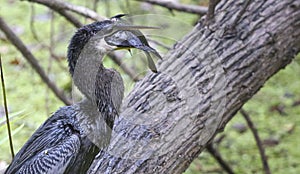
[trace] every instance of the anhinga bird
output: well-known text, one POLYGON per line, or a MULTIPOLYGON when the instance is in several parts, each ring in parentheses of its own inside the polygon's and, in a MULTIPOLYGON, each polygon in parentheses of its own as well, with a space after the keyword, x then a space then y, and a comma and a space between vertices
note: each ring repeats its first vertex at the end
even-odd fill
MULTIPOLYGON (((108 20, 97 22, 84 26, 78 30, 72 38, 69 45, 67 55, 69 66, 69 70, 75 84, 85 97, 82 102, 69 106, 62 107, 41 125, 16 155, 12 162, 5 172, 6 174, 27 173, 54 173, 52 174, 68 173, 73 174, 86 173, 95 156, 100 149, 108 145, 115 117, 117 117, 120 106, 123 98, 124 88, 123 82, 119 73, 112 69, 107 69, 103 66, 102 61, 103 56, 108 52, 114 50, 114 47, 127 49, 136 48, 142 50, 147 54, 152 53, 160 58, 158 53, 152 48, 148 44, 146 39, 138 29, 149 28, 152 27, 134 26, 129 24, 120 19, 123 15, 118 15, 108 20)), ((153 62, 149 62, 150 67, 154 72, 157 71, 153 62)))

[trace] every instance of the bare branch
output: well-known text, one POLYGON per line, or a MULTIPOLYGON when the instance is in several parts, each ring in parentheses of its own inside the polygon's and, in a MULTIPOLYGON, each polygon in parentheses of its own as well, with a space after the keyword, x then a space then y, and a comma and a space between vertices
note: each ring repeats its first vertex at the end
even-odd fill
POLYGON ((41 78, 53 92, 59 99, 67 105, 71 105, 71 101, 64 95, 62 91, 58 89, 58 88, 48 77, 45 72, 39 64, 37 60, 25 45, 13 32, 8 26, 4 20, 0 17, 0 28, 4 33, 8 39, 22 54, 26 60, 30 63, 34 70, 38 73, 41 78))
MULTIPOLYGON (((52 55, 54 54, 54 47, 55 42, 54 40, 55 30, 54 23, 55 15, 53 10, 51 10, 51 14, 50 29, 50 43, 48 49, 50 53, 48 60, 48 66, 46 70, 47 75, 49 75, 50 74, 52 69, 53 59, 52 55)), ((49 106, 50 102, 49 97, 49 90, 50 89, 46 88, 45 93, 45 106, 47 115, 50 115, 51 113, 49 106)))
POLYGON ((231 168, 228 164, 222 157, 218 150, 213 147, 213 143, 210 143, 206 148, 207 150, 215 159, 225 171, 229 174, 234 174, 233 170, 231 168))
POLYGON ((31 7, 30 22, 30 29, 34 39, 37 41, 39 41, 38 34, 37 36, 36 30, 34 26, 34 21, 35 13, 35 9, 34 4, 31 4, 30 8, 31 7))
POLYGON ((55 0, 28 0, 26 1, 42 4, 53 9, 68 10, 76 13, 89 18, 96 20, 103 20, 107 18, 103 17, 102 17, 98 15, 95 11, 91 10, 88 8, 81 6, 74 5, 63 1, 55 0))
POLYGON ((221 1, 219 0, 210 0, 209 2, 208 13, 207 11, 206 21, 206 25, 208 25, 212 22, 213 22, 216 5, 221 1))
POLYGON ((262 161, 265 174, 271 174, 271 172, 268 163, 267 157, 266 157, 264 148, 259 136, 258 133, 257 128, 256 130, 255 126, 251 120, 251 119, 248 113, 243 109, 241 109, 240 112, 245 119, 248 125, 254 136, 256 143, 258 147, 261 158, 262 161))
POLYGON ((93 0, 93 9, 96 13, 97 12, 97 8, 98 6, 99 0, 93 0))
POLYGON ((201 15, 205 15, 207 13, 208 9, 207 7, 192 5, 181 4, 176 2, 165 1, 157 0, 135 0, 137 1, 144 2, 152 4, 161 6, 167 8, 171 10, 175 10, 189 13, 201 15))

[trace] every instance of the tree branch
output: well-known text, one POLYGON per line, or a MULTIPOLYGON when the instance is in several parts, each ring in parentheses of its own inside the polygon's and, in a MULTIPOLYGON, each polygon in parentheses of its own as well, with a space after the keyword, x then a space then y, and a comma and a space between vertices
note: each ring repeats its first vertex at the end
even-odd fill
POLYGON ((271 174, 270 168, 269 167, 268 162, 263 145, 259 136, 258 133, 257 128, 256 130, 255 126, 251 120, 251 119, 248 113, 243 109, 241 109, 240 112, 245 119, 249 127, 252 132, 254 137, 259 150, 259 151, 263 165, 263 167, 265 174, 271 174))
POLYGON ((74 12, 83 16, 89 18, 96 20, 102 20, 106 19, 106 18, 99 16, 96 12, 85 7, 81 6, 74 5, 63 1, 55 0, 23 0, 21 1, 26 1, 38 3, 44 5, 53 9, 58 9, 58 11, 66 10, 74 12))
POLYGON ((234 174, 233 170, 231 168, 228 164, 222 157, 218 150, 213 147, 213 143, 210 143, 206 148, 207 150, 220 165, 228 174, 234 174))
POLYGON ((45 72, 39 64, 37 60, 29 50, 24 44, 13 32, 8 26, 2 18, 0 16, 0 29, 3 31, 7 38, 22 54, 26 60, 30 63, 33 69, 38 73, 41 78, 53 92, 59 99, 67 105, 71 105, 71 101, 64 95, 62 91, 60 91, 56 85, 49 79, 45 72))
POLYGON ((201 16, 206 14, 208 9, 207 7, 192 5, 187 5, 178 3, 173 1, 171 3, 171 1, 153 0, 137 0, 135 1, 145 2, 150 4, 157 5, 164 7, 171 10, 175 10, 189 13, 201 15, 201 16))
POLYGON ((209 3, 208 11, 206 17, 206 25, 208 25, 213 22, 216 5, 221 1, 219 0, 210 0, 209 3))
POLYGON ((218 5, 218 9, 215 14, 215 21, 211 27, 205 27, 204 23, 199 23, 183 40, 178 42, 163 59, 158 66, 159 74, 150 73, 135 85, 135 87, 123 102, 120 118, 115 122, 114 129, 109 147, 98 154, 91 167, 89 173, 170 173, 182 173, 209 143, 218 132, 223 130, 225 125, 238 111, 263 85, 270 77, 291 62, 294 57, 300 50, 300 2, 292 0, 280 1, 275 0, 263 1, 251 1, 243 16, 236 24, 236 32, 228 36, 225 31, 233 24, 236 15, 240 12, 240 4, 243 4, 244 0, 223 0, 218 5))

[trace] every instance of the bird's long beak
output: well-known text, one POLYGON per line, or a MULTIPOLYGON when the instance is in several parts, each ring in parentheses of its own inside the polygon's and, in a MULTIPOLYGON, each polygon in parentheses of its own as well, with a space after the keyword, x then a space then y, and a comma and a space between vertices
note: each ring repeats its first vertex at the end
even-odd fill
POLYGON ((162 29, 159 27, 147 26, 131 25, 119 25, 115 26, 115 29, 118 30, 136 30, 151 29, 162 29))

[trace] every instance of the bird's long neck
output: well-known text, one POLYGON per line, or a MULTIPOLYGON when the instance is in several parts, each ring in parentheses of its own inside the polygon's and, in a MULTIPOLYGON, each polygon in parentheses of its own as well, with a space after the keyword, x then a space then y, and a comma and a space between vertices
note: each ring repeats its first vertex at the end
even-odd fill
MULTIPOLYGON (((78 54, 77 51, 79 50, 68 51, 71 52, 69 55, 74 57, 68 57, 70 67, 70 71, 72 75, 74 83, 78 88, 84 95, 86 99, 82 105, 84 107, 88 105, 98 109, 100 115, 106 122, 111 129, 113 125, 114 119, 118 114, 118 111, 120 107, 122 99, 123 99, 124 87, 122 79, 119 73, 111 69, 107 69, 102 65, 102 60, 107 50, 103 45, 102 39, 97 36, 94 36, 89 39, 82 48, 78 54)), ((97 114, 91 114, 91 116, 96 117, 97 114)), ((85 119, 91 119, 90 117, 85 119)))
POLYGON ((123 98, 124 88, 122 79, 120 75, 116 71, 105 68, 102 63, 102 58, 104 54, 96 48, 89 44, 85 46, 76 62, 76 67, 74 70, 73 78, 75 84, 81 92, 85 95, 86 99, 79 104, 80 112, 77 116, 80 125, 83 129, 85 133, 84 134, 96 145, 100 148, 105 147, 109 144, 109 142, 113 125, 115 119, 118 115, 118 110, 121 104, 123 98))
POLYGON ((73 79, 74 83, 78 88, 84 95, 86 98, 95 103, 96 101, 95 91, 97 87, 96 84, 97 78, 97 74, 99 74, 103 73, 104 69, 102 62, 102 58, 105 55, 92 45, 92 44, 88 43, 82 50, 77 59, 75 69, 74 67, 73 74, 73 79))

